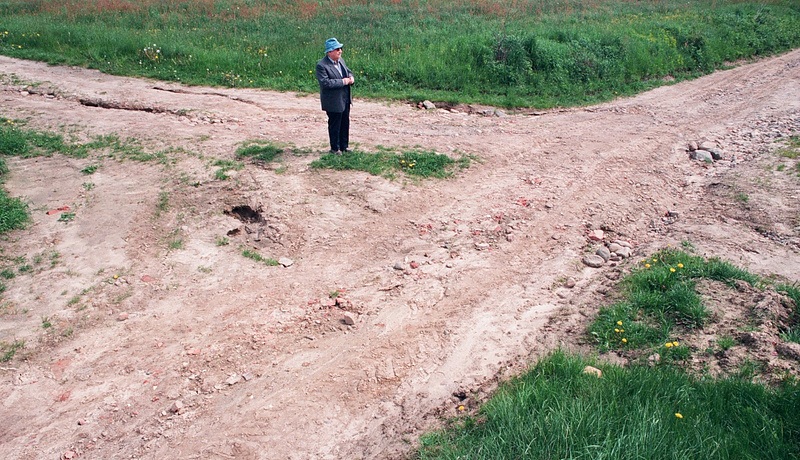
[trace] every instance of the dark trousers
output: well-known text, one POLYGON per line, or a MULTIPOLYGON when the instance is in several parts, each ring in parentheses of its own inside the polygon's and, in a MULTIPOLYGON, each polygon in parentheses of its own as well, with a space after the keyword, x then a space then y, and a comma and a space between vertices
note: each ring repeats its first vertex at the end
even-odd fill
POLYGON ((326 112, 328 117, 328 131, 330 143, 330 147, 332 151, 345 151, 349 146, 349 129, 350 121, 349 117, 350 113, 350 107, 348 103, 345 109, 345 111, 340 113, 334 112, 326 112))

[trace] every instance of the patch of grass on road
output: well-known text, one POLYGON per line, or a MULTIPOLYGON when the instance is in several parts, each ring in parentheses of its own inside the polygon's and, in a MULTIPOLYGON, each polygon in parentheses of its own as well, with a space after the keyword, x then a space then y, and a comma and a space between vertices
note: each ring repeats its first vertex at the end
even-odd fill
POLYGON ((408 176, 419 178, 446 178, 452 176, 456 170, 468 167, 470 163, 470 157, 464 156, 457 160, 436 152, 421 150, 410 150, 399 153, 391 149, 382 148, 373 154, 357 150, 339 155, 325 154, 317 160, 313 161, 310 166, 317 169, 354 170, 367 172, 374 175, 392 178, 401 172, 408 176))

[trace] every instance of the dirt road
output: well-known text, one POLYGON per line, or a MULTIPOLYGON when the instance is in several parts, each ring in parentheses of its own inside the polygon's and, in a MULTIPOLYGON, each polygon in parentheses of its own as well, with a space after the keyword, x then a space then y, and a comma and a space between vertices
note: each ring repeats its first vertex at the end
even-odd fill
POLYGON ((485 117, 480 110, 420 110, 404 104, 358 100, 353 108, 353 138, 358 149, 418 146, 457 157, 465 153, 478 159, 452 179, 415 182, 402 177, 391 180, 362 173, 310 170, 308 164, 326 149, 325 119, 316 96, 237 89, 190 87, 0 57, 2 84, 0 117, 27 121, 27 128, 60 132, 77 142, 108 134, 138 140, 146 152, 162 152, 162 161, 120 160, 124 153, 95 152, 91 158, 9 158, 8 192, 30 201, 34 225, 1 241, 3 265, 21 273, 7 283, 0 313, 0 341, 26 343, 0 371, 0 457, 20 459, 90 458, 205 459, 378 459, 403 457, 420 435, 463 406, 470 410, 503 378, 520 371, 530 360, 559 346, 579 348, 581 327, 603 302, 612 281, 654 250, 688 241, 698 253, 724 258, 758 274, 800 279, 800 181, 795 173, 775 167, 783 160, 771 152, 777 139, 800 132, 800 50, 592 108, 485 117), (216 160, 231 160, 240 143, 257 138, 289 143, 309 154, 288 154, 267 168, 249 164, 226 180, 215 180, 216 160), (602 244, 586 238, 592 230, 603 230, 606 240, 626 240, 633 246, 634 257, 589 269, 580 259, 602 244), (687 144, 715 142, 724 156, 713 165, 688 159, 687 144), (284 262, 270 267, 241 255, 245 248, 284 262), (243 205, 260 212, 262 219, 244 223, 233 211, 243 205), (59 221, 62 211, 48 212, 68 205, 73 215, 59 221), (92 164, 100 167, 90 176, 80 171, 92 164))

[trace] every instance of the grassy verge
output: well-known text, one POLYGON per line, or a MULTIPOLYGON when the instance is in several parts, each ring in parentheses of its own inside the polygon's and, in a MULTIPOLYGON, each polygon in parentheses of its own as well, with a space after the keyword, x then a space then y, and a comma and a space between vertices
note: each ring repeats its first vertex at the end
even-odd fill
MULTIPOLYGON (((763 285, 767 282, 724 261, 698 257, 676 249, 665 249, 648 258, 620 282, 620 300, 602 309, 588 328, 587 337, 600 351, 614 350, 630 358, 628 367, 604 364, 593 359, 556 352, 536 363, 528 372, 506 384, 476 413, 449 420, 445 429, 423 436, 416 459, 541 459, 566 458, 660 459, 691 458, 740 459, 800 459, 800 387, 796 378, 785 376, 773 387, 753 382, 755 375, 744 360, 743 369, 717 377, 690 372, 683 368, 696 350, 679 343, 672 335, 678 328, 681 334, 704 328, 710 314, 697 295, 695 282, 704 278, 733 286, 743 281, 748 285, 763 285), (601 369, 602 377, 584 371, 587 364, 601 369), (637 357, 657 355, 662 358, 654 362, 637 357)), ((786 296, 785 306, 791 304, 792 314, 784 321, 789 325, 800 325, 800 289, 795 285, 780 284, 773 289, 786 296)), ((723 352, 737 344, 732 337, 717 337, 717 345, 723 352)), ((788 342, 797 336, 789 326, 780 337, 788 342)))
POLYGON ((314 64, 322 55, 321 43, 332 35, 345 43, 345 58, 355 71, 358 95, 530 107, 545 107, 592 103, 712 71, 739 59, 768 55, 800 46, 800 11, 793 0, 740 1, 618 0, 521 0, 510 2, 471 0, 460 1, 430 0, 422 3, 387 0, 342 2, 332 11, 320 3, 236 0, 125 1, 89 2, 44 0, 37 2, 0 2, 0 53, 15 57, 86 66, 114 74, 138 75, 193 84, 256 87, 313 92, 318 90, 313 73, 314 64))
POLYGON ((795 412, 800 405, 800 390, 793 384, 772 390, 743 380, 730 379, 718 380, 697 379, 672 366, 660 368, 604 366, 582 358, 556 353, 540 361, 526 374, 504 386, 476 415, 453 421, 450 429, 426 436, 418 453, 418 459, 579 459, 722 459, 790 459, 800 457, 800 419, 795 412), (584 365, 599 366, 603 372, 602 378, 583 372, 584 365))

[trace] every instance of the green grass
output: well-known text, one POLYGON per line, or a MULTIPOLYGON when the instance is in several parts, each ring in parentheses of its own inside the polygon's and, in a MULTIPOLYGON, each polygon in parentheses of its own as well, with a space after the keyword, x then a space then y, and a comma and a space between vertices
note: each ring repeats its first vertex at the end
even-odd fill
POLYGON ((392 178, 397 174, 401 172, 407 176, 419 178, 448 178, 458 169, 468 167, 470 163, 470 158, 465 156, 457 160, 452 159, 446 155, 436 153, 431 151, 417 150, 405 151, 397 154, 393 149, 380 148, 376 153, 369 153, 357 150, 339 155, 325 154, 310 164, 311 168, 322 169, 347 170, 355 170, 367 172, 374 175, 392 178))
POLYGON ((272 258, 265 257, 255 251, 247 249, 242 250, 242 255, 247 258, 255 261, 261 263, 263 263, 269 266, 275 266, 279 265, 278 261, 272 258))
POLYGON ((268 163, 272 161, 280 154, 284 151, 284 148, 277 145, 271 142, 266 142, 252 141, 245 144, 238 148, 235 154, 236 159, 240 160, 245 159, 249 159, 255 162, 268 163))
POLYGON ((17 340, 11 343, 8 343, 4 341, 0 341, 0 362, 9 362, 15 355, 18 350, 24 348, 25 342, 21 340, 17 340))
POLYGON ((8 233, 13 230, 24 228, 30 220, 30 217, 27 204, 18 198, 9 197, 4 189, 0 189, 0 234, 8 233))
POLYGON ((476 414, 452 420, 449 428, 423 437, 416 458, 424 460, 441 459, 499 460, 508 459, 645 459, 652 460, 693 459, 788 459, 800 457, 800 419, 796 412, 800 404, 800 388, 794 383, 771 390, 743 379, 697 379, 674 367, 651 368, 638 366, 628 368, 606 365, 557 352, 541 360, 527 373, 503 386, 476 414), (598 366, 603 372, 602 379, 582 372, 585 365, 598 366))
POLYGON ((650 347, 663 347, 663 343, 672 342, 671 336, 675 327, 694 328, 702 327, 709 314, 695 289, 696 280, 703 277, 733 285, 737 279, 758 285, 759 278, 727 262, 715 258, 707 259, 676 249, 665 249, 646 259, 628 276, 621 283, 623 299, 611 305, 601 308, 597 318, 588 328, 589 338, 604 351, 611 349, 626 350, 650 347))
POLYGON ((170 197, 169 192, 165 191, 160 191, 156 205, 156 216, 160 216, 162 213, 167 212, 170 208, 170 197))
POLYGON ((80 172, 86 175, 90 175, 95 173, 98 169, 100 165, 94 164, 93 165, 89 165, 83 168, 80 172))
MULTIPOLYGON (((0 187, 0 235, 7 233, 14 230, 24 228, 30 220, 28 205, 19 198, 10 197, 4 189, 0 187)), ((4 158, 0 156, 0 184, 2 184, 4 177, 9 171, 4 158)), ((0 149, 0 155, 4 152, 0 149)))
POLYGON ((0 53, 15 57, 94 68, 113 74, 142 76, 191 84, 268 88, 313 93, 319 91, 313 72, 315 62, 323 56, 322 43, 333 35, 345 44, 345 59, 356 74, 356 93, 361 96, 532 107, 549 107, 593 103, 713 71, 739 59, 769 55, 800 46, 800 11, 793 0, 736 1, 622 0, 524 0, 505 2, 485 0, 404 2, 390 0, 350 1, 338 4, 334 10, 321 3, 235 0, 161 2, 157 0, 93 2, 44 0, 37 2, 1 2, 0 53))

